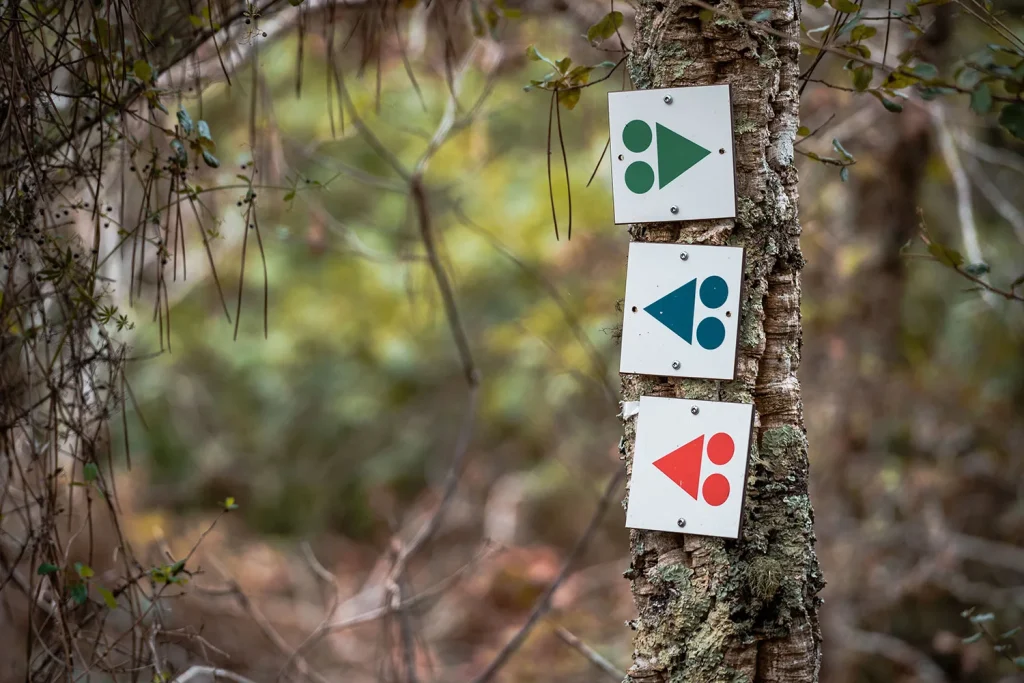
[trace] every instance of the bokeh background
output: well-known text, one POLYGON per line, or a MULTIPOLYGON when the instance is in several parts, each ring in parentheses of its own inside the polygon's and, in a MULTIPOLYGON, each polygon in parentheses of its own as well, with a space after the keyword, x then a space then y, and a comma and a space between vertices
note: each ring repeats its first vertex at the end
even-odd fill
MULTIPOLYGON (((295 97, 298 35, 283 31, 261 46, 258 57, 264 87, 256 150, 249 145, 250 67, 241 68, 233 88, 219 83, 180 103, 209 121, 222 165, 203 185, 238 185, 253 165, 269 290, 264 336, 263 269, 250 232, 237 340, 200 251, 189 253, 189 279, 172 285, 169 343, 143 309, 136 310, 130 378, 135 401, 117 439, 125 467, 117 480, 134 544, 189 549, 230 496, 240 507, 220 521, 200 546, 202 572, 171 615, 180 624, 202 625, 204 637, 229 656, 209 655, 258 680, 270 680, 284 662, 234 596, 208 592, 233 580, 293 647, 319 625, 334 597, 312 569, 312 557, 337 578, 347 617, 380 605, 370 587, 381 577, 394 532, 415 527, 436 501, 466 410, 466 386, 406 194, 387 186, 397 178, 350 122, 341 129, 320 36, 305 35, 302 98, 295 97)), ((845 183, 836 168, 800 158, 804 269, 802 382, 811 455, 818 549, 828 585, 824 592, 825 682, 1016 681, 1014 667, 986 641, 964 643, 976 630, 964 611, 992 614, 990 628, 1001 633, 1024 621, 1024 410, 1024 304, 982 295, 947 269, 912 255, 926 253, 917 236, 922 218, 933 237, 959 249, 967 235, 947 149, 968 172, 974 229, 993 280, 1007 282, 1024 272, 1024 220, 1006 210, 1021 205, 1022 148, 956 98, 890 113, 872 98, 810 83, 803 96, 804 124, 820 131, 797 148, 829 156, 834 137, 857 159, 845 183)), ((559 148, 554 146, 552 176, 561 240, 555 239, 548 188, 548 96, 522 87, 545 70, 524 55, 526 45, 592 65, 610 56, 586 45, 587 13, 527 14, 502 43, 479 51, 462 87, 469 102, 496 72, 493 90, 475 119, 440 150, 427 171, 433 219, 482 379, 479 418, 453 508, 410 576, 414 592, 448 581, 414 618, 435 680, 466 681, 517 631, 582 531, 619 462, 617 339, 628 239, 624 226, 613 226, 607 164, 586 185, 608 139, 605 92, 626 87, 619 75, 591 89, 561 118, 572 188, 572 240, 566 240, 568 201, 559 148)), ((595 681, 603 674, 558 636, 559 626, 575 634, 621 670, 630 664, 631 608, 623 511, 614 504, 545 618, 499 677, 504 681, 595 681)), ((421 100, 395 47, 381 51, 379 104, 375 63, 347 84, 366 123, 393 154, 411 164, 426 147, 449 99, 444 69, 430 46, 408 48, 421 100)), ((371 622, 332 634, 304 654, 334 680, 375 680, 382 628, 371 622)), ((216 192, 207 203, 218 222, 217 269, 233 315, 245 223, 244 189, 216 192)), ((936 65, 951 64, 987 39, 964 20, 939 17, 926 39, 936 65)), ((840 63, 822 76, 844 77, 840 63)))

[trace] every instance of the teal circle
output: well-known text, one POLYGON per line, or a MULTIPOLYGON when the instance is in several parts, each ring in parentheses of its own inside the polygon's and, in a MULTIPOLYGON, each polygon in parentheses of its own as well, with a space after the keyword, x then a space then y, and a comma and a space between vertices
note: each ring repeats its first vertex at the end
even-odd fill
POLYGON ((724 279, 718 276, 711 276, 704 280, 701 285, 699 294, 701 302, 708 308, 713 309, 720 307, 726 301, 728 294, 728 286, 724 279))
POLYGON ((641 120, 633 120, 626 124, 623 130, 623 141, 627 149, 632 152, 637 153, 642 152, 648 148, 652 142, 653 136, 650 126, 645 122, 641 120))
POLYGON ((718 348, 723 342, 725 338, 725 328, 723 323, 717 318, 710 317, 703 320, 698 324, 696 332, 697 340, 700 346, 708 350, 713 350, 718 348))
POLYGON ((653 186, 655 178, 654 172, 651 166, 646 163, 641 161, 637 161, 628 166, 625 173, 625 182, 628 189, 634 193, 639 194, 643 194, 650 190, 653 186))

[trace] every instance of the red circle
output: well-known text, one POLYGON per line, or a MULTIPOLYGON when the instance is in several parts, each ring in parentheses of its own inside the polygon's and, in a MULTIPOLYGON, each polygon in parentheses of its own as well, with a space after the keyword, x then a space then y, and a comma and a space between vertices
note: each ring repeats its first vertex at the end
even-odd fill
POLYGON ((724 503, 728 499, 730 492, 730 486, 726 477, 720 474, 712 474, 704 481, 703 488, 703 495, 705 500, 709 505, 718 506, 724 503))
POLYGON ((729 434, 725 433, 717 433, 710 438, 707 448, 708 456, 712 463, 721 466, 729 462, 733 457, 735 448, 733 440, 729 434))

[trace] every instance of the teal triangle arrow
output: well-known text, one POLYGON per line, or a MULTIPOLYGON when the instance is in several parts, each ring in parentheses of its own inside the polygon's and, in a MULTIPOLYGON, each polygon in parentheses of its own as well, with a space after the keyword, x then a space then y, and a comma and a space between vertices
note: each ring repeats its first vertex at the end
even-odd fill
POLYGON ((660 124, 656 124, 659 189, 663 188, 710 154, 710 150, 706 149, 660 124))
POLYGON ((692 343, 692 338, 696 291, 696 279, 694 279, 649 305, 644 310, 674 333, 688 343, 692 343))

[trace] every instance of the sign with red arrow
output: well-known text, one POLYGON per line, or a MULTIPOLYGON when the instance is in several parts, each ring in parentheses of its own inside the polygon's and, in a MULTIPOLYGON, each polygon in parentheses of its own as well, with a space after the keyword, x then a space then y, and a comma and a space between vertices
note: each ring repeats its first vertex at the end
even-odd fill
POLYGON ((641 397, 626 520, 626 527, 734 538, 739 536, 753 419, 753 405, 745 404, 650 397, 641 397))

